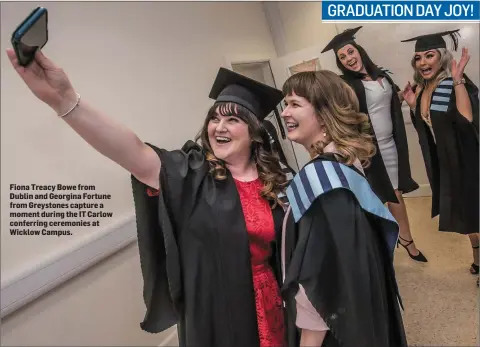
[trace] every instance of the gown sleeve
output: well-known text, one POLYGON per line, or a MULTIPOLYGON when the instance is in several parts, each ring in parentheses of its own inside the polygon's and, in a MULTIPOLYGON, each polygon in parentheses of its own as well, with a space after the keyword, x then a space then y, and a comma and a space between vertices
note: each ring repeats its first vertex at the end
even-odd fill
POLYGON ((478 141, 479 123, 479 90, 471 80, 464 74, 466 81, 465 87, 469 96, 470 102, 471 104, 473 120, 470 122, 459 112, 456 106, 456 101, 455 96, 453 93, 451 102, 455 106, 451 108, 453 109, 454 122, 457 126, 461 132, 469 132, 473 131, 478 141))
POLYGON ((379 346, 392 347, 407 346, 399 304, 399 297, 393 267, 393 260, 387 245, 386 239, 382 236, 388 232, 396 232, 397 225, 372 215, 368 215, 360 206, 352 192, 342 189, 335 189, 318 197, 298 223, 297 239, 285 279, 284 288, 297 292, 300 286, 304 288, 307 298, 328 326, 330 333, 339 345, 363 347, 379 346))
POLYGON ((309 300, 302 285, 300 285, 297 294, 295 295, 296 307, 296 326, 301 329, 305 329, 315 331, 328 331, 329 329, 322 317, 318 313, 309 300))
POLYGON ((393 81, 392 88, 393 89, 395 93, 397 93, 401 91, 400 87, 394 82, 393 81))
POLYGON ((156 151, 161 161, 160 182, 160 189, 157 191, 149 187, 131 175, 131 179, 136 219, 137 235, 141 268, 143 279, 143 297, 146 308, 146 314, 140 325, 143 330, 152 333, 157 333, 165 330, 176 324, 182 309, 182 286, 178 239, 177 236, 187 219, 203 180, 208 172, 208 165, 201 147, 192 141, 188 141, 181 150, 169 151, 147 144, 156 151))

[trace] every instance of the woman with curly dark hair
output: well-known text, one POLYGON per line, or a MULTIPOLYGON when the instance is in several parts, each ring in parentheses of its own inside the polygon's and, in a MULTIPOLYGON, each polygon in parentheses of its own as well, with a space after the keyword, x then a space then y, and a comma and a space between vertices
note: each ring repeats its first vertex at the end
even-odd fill
POLYGON ((359 103, 352 88, 332 71, 299 72, 291 77, 283 85, 286 107, 282 114, 287 127, 289 139, 302 145, 308 150, 312 158, 293 179, 286 192, 290 205, 285 218, 285 231, 282 235, 282 259, 284 282, 282 290, 287 310, 289 346, 315 346, 332 347, 345 346, 368 347, 406 347, 407 345, 399 304, 399 295, 393 265, 393 251, 399 235, 399 227, 390 212, 373 191, 365 177, 364 168, 368 167, 376 152, 367 115, 360 112, 359 103))
POLYGON ((225 69, 220 69, 210 94, 215 103, 210 110, 198 138, 199 142, 187 141, 181 150, 168 151, 143 142, 131 131, 93 108, 79 97, 65 73, 39 51, 33 63, 26 68, 19 65, 13 51, 9 50, 8 55, 16 71, 35 95, 53 109, 62 119, 99 152, 124 168, 131 173, 136 213, 139 250, 144 282, 144 296, 147 312, 141 326, 146 332, 157 333, 177 324, 180 346, 243 347, 284 346, 284 324, 282 300, 280 295, 276 240, 281 230, 284 211, 278 196, 283 189, 286 179, 261 121, 283 98, 282 92, 225 69))

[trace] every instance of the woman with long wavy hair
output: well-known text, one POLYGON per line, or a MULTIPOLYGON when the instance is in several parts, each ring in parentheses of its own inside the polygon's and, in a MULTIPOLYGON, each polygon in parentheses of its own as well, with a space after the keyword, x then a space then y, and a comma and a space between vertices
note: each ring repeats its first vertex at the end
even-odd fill
POLYGON ((215 101, 206 118, 197 143, 188 140, 180 150, 168 151, 143 142, 130 130, 95 109, 79 97, 65 73, 42 53, 38 51, 35 61, 26 68, 19 65, 14 52, 8 49, 8 56, 15 69, 33 93, 50 107, 75 131, 100 153, 118 164, 131 173, 136 215, 139 249, 144 282, 144 296, 147 312, 141 326, 146 332, 157 333, 177 324, 180 346, 244 347, 248 346, 259 347, 282 346, 285 339, 282 301, 280 297, 276 239, 281 229, 284 212, 278 197, 285 183, 285 176, 270 145, 268 136, 261 123, 265 116, 284 98, 280 91, 224 69, 220 69, 210 94, 215 101))
POLYGON ((348 346, 369 347, 373 346, 392 347, 407 347, 406 339, 399 304, 399 295, 393 265, 393 251, 399 235, 399 227, 388 209, 371 189, 364 172, 377 150, 373 142, 367 115, 360 112, 358 101, 353 90, 341 78, 331 71, 297 73, 290 77, 283 86, 286 104, 282 116, 287 126, 289 139, 302 145, 308 150, 312 158, 295 177, 287 189, 287 195, 290 205, 284 221, 285 231, 282 237, 282 268, 284 277, 283 292, 287 310, 289 346, 320 346, 327 347, 348 346))
POLYGON ((387 71, 377 66, 368 55, 364 48, 357 43, 354 36, 362 27, 352 29, 348 29, 334 37, 321 53, 334 50, 337 67, 342 73, 342 77, 354 90, 359 101, 360 111, 367 115, 372 126, 371 130, 377 150, 371 160, 371 164, 366 170, 366 176, 373 190, 388 207, 400 226, 400 235, 398 245, 402 245, 414 261, 427 262, 426 257, 417 248, 412 235, 406 206, 402 195, 414 191, 420 187, 412 177, 409 159, 409 153, 407 137, 401 105, 403 101, 401 92, 387 71))
POLYGON ((414 87, 408 83, 404 90, 404 98, 410 107, 412 121, 417 131, 432 192, 432 218, 439 215, 439 231, 453 232, 463 235, 468 235, 473 249, 473 261, 469 271, 474 275, 479 275, 479 261, 478 257, 479 239, 479 146, 478 140, 479 122, 479 88, 463 73, 470 57, 467 49, 463 47, 460 61, 455 61, 442 36, 450 36, 453 42, 453 49, 457 51, 459 30, 424 35, 402 41, 403 42, 415 41, 415 50, 411 62, 414 73, 414 87))

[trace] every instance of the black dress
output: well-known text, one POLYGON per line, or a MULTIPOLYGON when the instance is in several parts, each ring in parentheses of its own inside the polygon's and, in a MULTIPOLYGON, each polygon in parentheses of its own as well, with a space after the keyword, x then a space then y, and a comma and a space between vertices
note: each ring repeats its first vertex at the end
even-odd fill
MULTIPOLYGON (((393 91, 391 101, 391 118, 393 129, 393 135, 397 150, 398 156, 398 190, 404 194, 412 192, 419 188, 419 186, 412 177, 409 159, 409 155, 408 142, 405 128, 404 119, 401 108, 401 104, 397 94, 400 89, 386 72, 381 71, 378 76, 386 78, 392 87, 393 91)), ((372 158, 370 167, 365 169, 366 176, 373 190, 383 203, 388 202, 398 203, 398 200, 384 164, 376 138, 373 126, 371 127, 377 151, 376 155, 372 158)), ((366 97, 365 89, 361 79, 352 77, 345 75, 340 76, 354 89, 360 104, 360 112, 369 115, 366 97)))
MULTIPOLYGON (((217 181, 209 174, 209 167, 202 148, 192 141, 188 141, 181 150, 168 151, 151 146, 161 158, 160 191, 158 196, 149 196, 147 186, 132 177, 133 192, 135 203, 139 250, 144 284, 144 299, 146 306, 146 315, 140 327, 147 332, 157 333, 177 324, 180 346, 231 347, 259 346, 259 339, 248 236, 240 198, 233 178, 229 173, 226 181, 217 181)), ((273 252, 270 263, 280 286, 279 260, 276 240, 271 247, 273 252)), ((284 212, 281 206, 272 211, 276 234, 280 237, 284 212)))
POLYGON ((287 190, 287 194, 292 207, 292 213, 288 215, 285 239, 285 281, 282 289, 287 308, 289 347, 298 347, 300 336, 295 324, 296 314, 295 296, 300 284, 304 287, 307 297, 329 328, 323 347, 407 347, 407 343, 400 310, 401 301, 398 291, 393 264, 393 252, 400 229, 388 210, 373 192, 365 177, 353 167, 341 164, 331 155, 322 155, 305 166, 295 178, 287 190))
POLYGON ((421 99, 423 91, 418 94, 415 113, 411 112, 412 121, 417 131, 420 145, 432 191, 432 218, 439 215, 439 230, 464 234, 477 233, 479 229, 479 146, 478 139, 479 105, 479 91, 477 87, 465 74, 466 83, 465 87, 469 95, 472 108, 473 122, 469 121, 459 113, 456 104, 455 90, 452 79, 448 78, 442 81, 433 93, 430 102, 430 116, 432 128, 421 118, 421 99))

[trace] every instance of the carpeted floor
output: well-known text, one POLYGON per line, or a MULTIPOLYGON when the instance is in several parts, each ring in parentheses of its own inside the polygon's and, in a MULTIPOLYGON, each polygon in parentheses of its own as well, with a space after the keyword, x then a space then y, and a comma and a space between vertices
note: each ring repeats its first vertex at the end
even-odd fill
POLYGON ((476 285, 476 277, 469 273, 469 268, 472 261, 472 250, 468 237, 452 233, 438 232, 438 218, 430 219, 431 198, 411 198, 406 200, 412 232, 417 248, 421 250, 430 262, 418 263, 409 258, 405 249, 399 247, 396 253, 395 266, 398 281, 405 308, 404 319, 409 346, 478 346, 479 315, 478 306, 478 289, 476 285))

